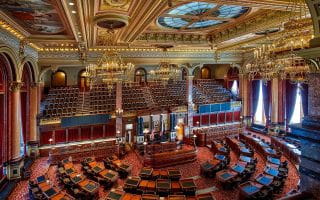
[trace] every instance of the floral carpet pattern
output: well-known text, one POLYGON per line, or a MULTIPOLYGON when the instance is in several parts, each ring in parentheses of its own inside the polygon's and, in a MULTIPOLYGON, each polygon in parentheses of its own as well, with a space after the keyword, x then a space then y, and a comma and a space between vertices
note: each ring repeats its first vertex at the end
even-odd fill
MULTIPOLYGON (((213 178, 205 178, 200 176, 200 164, 204 162, 213 158, 213 155, 209 148, 205 147, 198 147, 197 158, 196 162, 174 166, 182 172, 182 178, 186 178, 191 177, 195 180, 198 190, 204 190, 209 189, 217 200, 227 200, 238 199, 238 194, 239 192, 237 188, 230 190, 223 190, 217 179, 213 178)), ((33 164, 31 168, 31 181, 37 177, 46 173, 54 186, 59 186, 55 175, 57 167, 54 165, 50 165, 47 158, 41 158, 36 160, 33 164)), ((289 191, 294 188, 296 188, 299 178, 298 172, 295 166, 289 162, 289 174, 284 186, 282 193, 276 195, 276 198, 283 196, 289 191)), ((133 166, 131 176, 137 176, 139 172, 142 167, 142 163, 139 157, 135 151, 130 151, 124 158, 122 161, 133 166)), ((20 200, 29 199, 28 192, 28 181, 21 181, 10 195, 9 200, 20 200)), ((254 157, 258 158, 258 161, 255 174, 251 178, 252 181, 255 176, 264 171, 265 162, 259 154, 255 153, 254 157)), ((238 162, 238 158, 234 152, 229 153, 231 157, 230 166, 238 162)), ((109 191, 101 187, 99 191, 99 195, 100 199, 104 199, 109 191)), ((121 188, 125 181, 119 178, 117 182, 114 186, 114 188, 121 188)), ((76 169, 81 173, 81 164, 76 164, 76 169)), ((283 157, 282 160, 286 160, 283 157)))

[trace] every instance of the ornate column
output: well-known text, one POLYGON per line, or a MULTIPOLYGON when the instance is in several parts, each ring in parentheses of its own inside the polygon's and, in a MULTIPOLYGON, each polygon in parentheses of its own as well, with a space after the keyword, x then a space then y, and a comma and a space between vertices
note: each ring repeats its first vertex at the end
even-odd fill
POLYGON ((248 79, 247 75, 243 74, 239 74, 239 91, 240 97, 242 100, 242 114, 241 112, 243 123, 244 121, 245 126, 250 126, 252 118, 251 114, 250 103, 251 98, 249 97, 251 96, 250 91, 250 82, 248 79))
POLYGON ((278 124, 279 120, 278 116, 279 114, 279 78, 273 78, 271 84, 271 110, 271 123, 274 124, 278 124))
POLYGON ((30 137, 30 141, 28 141, 28 147, 27 152, 28 156, 35 157, 36 157, 39 155, 38 144, 39 146, 38 136, 37 117, 38 111, 40 106, 39 105, 40 101, 38 101, 38 84, 35 84, 35 83, 31 85, 30 92, 30 116, 29 121, 30 127, 29 131, 30 137))
POLYGON ((12 82, 10 86, 11 96, 11 110, 12 108, 11 115, 11 158, 7 169, 7 173, 8 177, 10 180, 15 179, 17 179, 21 177, 20 170, 23 166, 23 156, 21 152, 21 145, 20 143, 22 139, 22 129, 21 108, 21 104, 20 89, 23 83, 19 82, 12 82))
POLYGON ((121 82, 117 82, 116 85, 116 137, 121 139, 121 141, 123 140, 122 123, 122 117, 123 113, 122 104, 122 84, 121 82))
POLYGON ((187 125, 185 131, 185 135, 186 137, 190 137, 191 134, 192 136, 193 122, 193 116, 194 112, 193 110, 194 106, 192 93, 193 87, 193 82, 194 76, 187 76, 187 81, 186 85, 187 91, 187 101, 188 105, 187 110, 187 125))

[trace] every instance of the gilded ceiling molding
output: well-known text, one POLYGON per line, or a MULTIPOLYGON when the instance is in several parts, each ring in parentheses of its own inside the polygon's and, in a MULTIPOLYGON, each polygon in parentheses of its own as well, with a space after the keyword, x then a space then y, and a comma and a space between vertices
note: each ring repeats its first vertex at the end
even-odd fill
POLYGON ((209 46, 209 43, 206 37, 206 36, 198 34, 189 34, 183 33, 185 34, 179 33, 174 33, 176 32, 170 33, 157 33, 153 32, 155 33, 144 33, 140 35, 134 43, 146 43, 144 42, 151 43, 149 42, 154 43, 168 42, 174 44, 208 44, 209 46))
POLYGON ((234 26, 228 29, 218 32, 215 33, 209 36, 213 43, 217 44, 249 33, 261 31, 274 27, 278 27, 282 21, 281 19, 288 18, 290 14, 289 12, 275 11, 271 11, 273 12, 265 12, 254 18, 239 24, 234 24, 234 26))

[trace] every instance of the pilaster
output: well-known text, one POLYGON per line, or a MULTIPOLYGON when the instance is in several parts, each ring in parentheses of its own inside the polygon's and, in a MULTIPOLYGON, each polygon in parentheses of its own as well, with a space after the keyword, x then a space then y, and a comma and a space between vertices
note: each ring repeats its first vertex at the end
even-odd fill
POLYGON ((187 95, 187 101, 188 105, 187 110, 187 125, 185 131, 185 136, 188 137, 191 135, 192 135, 193 124, 193 120, 194 106, 192 93, 193 87, 193 82, 194 76, 187 76, 187 81, 186 85, 187 91, 186 97, 187 95))
POLYGON ((121 82, 117 82, 116 85, 116 137, 121 139, 122 140, 123 135, 122 118, 123 113, 122 104, 122 84, 121 82))

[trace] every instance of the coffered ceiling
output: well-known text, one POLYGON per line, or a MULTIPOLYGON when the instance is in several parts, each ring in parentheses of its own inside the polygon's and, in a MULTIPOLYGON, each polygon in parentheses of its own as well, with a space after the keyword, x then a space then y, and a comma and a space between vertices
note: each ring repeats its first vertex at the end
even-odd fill
POLYGON ((14 28, 26 41, 35 45, 39 51, 96 51, 103 50, 105 37, 108 33, 106 29, 100 26, 109 26, 104 19, 114 20, 113 26, 125 25, 123 28, 116 30, 113 37, 118 47, 124 49, 140 49, 147 51, 161 45, 173 45, 175 50, 183 49, 196 50, 232 50, 236 51, 248 49, 256 41, 274 33, 260 34, 268 30, 281 30, 281 24, 290 14, 288 10, 288 0, 199 0, 195 1, 187 0, 0 0, 0 18, 7 24, 14 28))

